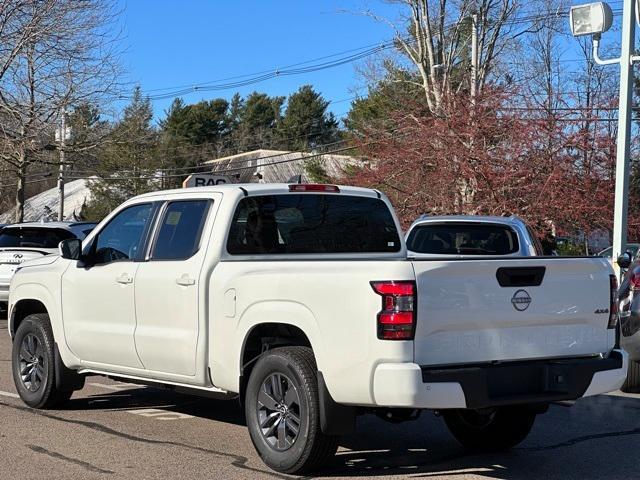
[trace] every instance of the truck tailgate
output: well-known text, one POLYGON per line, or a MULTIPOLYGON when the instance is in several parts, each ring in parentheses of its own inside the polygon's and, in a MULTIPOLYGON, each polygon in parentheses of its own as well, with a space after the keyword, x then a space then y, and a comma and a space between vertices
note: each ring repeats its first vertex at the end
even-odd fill
POLYGON ((612 347, 607 328, 610 303, 610 274, 614 273, 603 258, 573 258, 529 257, 513 259, 453 260, 413 260, 418 292, 417 319, 414 347, 415 362, 421 365, 448 365, 542 358, 590 355, 608 351, 612 347))

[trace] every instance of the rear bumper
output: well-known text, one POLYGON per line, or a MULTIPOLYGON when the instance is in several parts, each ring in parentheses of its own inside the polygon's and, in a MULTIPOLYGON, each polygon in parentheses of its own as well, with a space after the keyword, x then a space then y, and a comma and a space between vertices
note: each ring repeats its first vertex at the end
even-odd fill
POLYGON ((431 409, 466 408, 482 408, 521 404, 544 403, 577 399, 619 389, 625 380, 627 372, 627 354, 620 350, 613 350, 607 359, 602 357, 516 362, 467 367, 423 368, 415 364, 379 364, 375 371, 373 385, 375 403, 380 406, 431 409))

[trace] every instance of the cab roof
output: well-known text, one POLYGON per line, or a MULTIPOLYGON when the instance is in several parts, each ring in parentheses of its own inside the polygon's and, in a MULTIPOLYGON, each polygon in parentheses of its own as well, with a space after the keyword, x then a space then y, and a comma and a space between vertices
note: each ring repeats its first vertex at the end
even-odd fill
POLYGON ((465 222, 502 224, 507 225, 524 225, 524 221, 520 218, 516 216, 511 216, 507 217, 501 216, 464 215, 428 215, 424 214, 414 221, 412 225, 413 226, 425 223, 465 222))
MULTIPOLYGON (((206 186, 183 188, 151 192, 137 196, 136 199, 169 196, 185 195, 192 194, 196 192, 229 194, 250 196, 255 195, 281 194, 288 193, 299 193, 289 191, 289 185, 297 185, 299 184, 281 183, 266 183, 262 184, 254 183, 249 183, 239 184, 225 184, 213 186, 206 186)), ((373 189, 349 186, 336 185, 340 191, 335 193, 331 192, 308 192, 311 193, 344 194, 361 196, 376 197, 381 198, 383 194, 373 189)))

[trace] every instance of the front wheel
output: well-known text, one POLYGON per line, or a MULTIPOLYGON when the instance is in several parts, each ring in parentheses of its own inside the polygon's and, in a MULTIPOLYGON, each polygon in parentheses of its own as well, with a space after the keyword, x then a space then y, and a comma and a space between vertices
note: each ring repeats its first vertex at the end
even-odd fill
POLYGON ((26 317, 20 324, 13 339, 12 358, 12 365, 14 382, 19 395, 28 406, 39 409, 52 408, 70 399, 73 390, 60 390, 56 388, 55 373, 55 355, 53 335, 47 314, 33 314, 26 317))
POLYGON ((472 450, 489 451, 495 451, 506 450, 513 447, 523 441, 532 429, 536 416, 535 412, 524 407, 503 407, 487 411, 465 410, 456 410, 444 412, 443 416, 446 424, 453 436, 465 447, 472 450))
POLYGON ((320 413, 316 362, 311 349, 304 347, 286 347, 272 350, 264 354, 257 362, 251 373, 247 387, 245 401, 245 409, 247 424, 252 442, 263 461, 272 469, 282 473, 297 474, 314 470, 319 468, 331 460, 336 452, 338 437, 323 435, 320 425, 320 413))

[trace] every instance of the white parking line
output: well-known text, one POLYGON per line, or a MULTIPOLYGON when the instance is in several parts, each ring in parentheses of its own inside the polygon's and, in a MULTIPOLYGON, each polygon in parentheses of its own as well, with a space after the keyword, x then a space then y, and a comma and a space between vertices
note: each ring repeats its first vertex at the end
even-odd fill
POLYGON ((16 398, 16 399, 20 398, 19 395, 11 392, 0 391, 0 396, 2 396, 12 398, 16 398))
MULTIPOLYGON (((132 414, 164 421, 190 419, 195 418, 192 416, 187 414, 160 409, 146 408, 147 409, 126 410, 126 412, 132 414)), ((121 390, 124 388, 130 388, 133 384, 108 385, 95 383, 90 385, 106 388, 112 390, 121 390)), ((18 394, 10 392, 0 391, 0 396, 18 399, 20 398, 18 394)))
POLYGON ((171 420, 190 419, 195 417, 190 415, 182 413, 158 409, 147 408, 147 409, 130 410, 126 411, 129 413, 146 417, 150 417, 156 420, 164 420, 162 421, 171 420))
POLYGON ((115 391, 120 391, 129 389, 134 388, 144 388, 146 387, 137 384, 121 383, 113 385, 99 383, 95 382, 96 383, 88 383, 88 385, 115 391))

